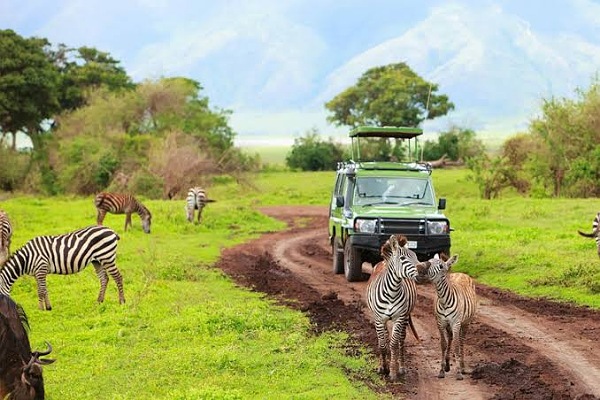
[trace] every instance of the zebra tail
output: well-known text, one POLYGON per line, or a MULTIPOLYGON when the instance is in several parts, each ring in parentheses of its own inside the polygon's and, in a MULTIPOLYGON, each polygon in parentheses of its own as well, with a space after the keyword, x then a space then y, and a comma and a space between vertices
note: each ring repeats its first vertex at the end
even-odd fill
POLYGON ((582 236, 586 237, 593 238, 597 236, 597 232, 595 231, 594 231, 591 233, 586 233, 579 230, 578 229, 578 233, 582 236))
POLYGON ((409 315, 408 322, 414 337, 416 338, 417 342, 419 342, 420 344, 421 341, 417 333, 415 328, 411 317, 409 313, 409 315))

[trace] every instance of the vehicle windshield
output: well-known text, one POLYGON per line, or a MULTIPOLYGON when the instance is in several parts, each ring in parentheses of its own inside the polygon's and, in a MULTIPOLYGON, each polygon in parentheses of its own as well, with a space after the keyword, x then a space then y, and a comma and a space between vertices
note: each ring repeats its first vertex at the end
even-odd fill
POLYGON ((388 204, 404 206, 413 205, 434 205, 434 200, 429 181, 425 179, 419 179, 407 177, 359 177, 356 182, 354 198, 354 204, 364 206, 371 205, 388 204))

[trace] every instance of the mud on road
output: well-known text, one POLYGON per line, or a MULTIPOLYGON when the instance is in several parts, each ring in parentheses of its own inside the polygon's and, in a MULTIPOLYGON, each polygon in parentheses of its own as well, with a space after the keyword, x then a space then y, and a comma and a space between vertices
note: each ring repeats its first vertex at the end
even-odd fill
MULTIPOLYGON (((359 375, 348 378, 362 381, 376 390, 413 399, 600 399, 600 312, 586 308, 557 303, 541 299, 532 300, 479 284, 477 288, 480 304, 478 315, 467 336, 465 348, 465 360, 468 372, 463 381, 454 379, 454 364, 444 380, 437 378, 441 358, 438 332, 433 315, 434 290, 428 285, 418 286, 419 300, 412 317, 421 341, 408 334, 406 339, 408 372, 402 383, 390 383, 382 376, 383 385, 375 385, 359 375)), ((366 282, 347 283, 343 275, 332 274, 331 250, 327 236, 327 208, 311 206, 293 207, 287 206, 260 209, 266 214, 286 221, 289 227, 286 231, 266 234, 254 241, 224 251, 217 266, 239 284, 267 294, 281 303, 304 312, 310 317, 315 333, 331 330, 346 330, 354 339, 346 350, 352 352, 362 345, 376 352, 377 338, 363 299, 366 282)), ((368 277, 369 265, 364 263, 364 274, 368 277)))

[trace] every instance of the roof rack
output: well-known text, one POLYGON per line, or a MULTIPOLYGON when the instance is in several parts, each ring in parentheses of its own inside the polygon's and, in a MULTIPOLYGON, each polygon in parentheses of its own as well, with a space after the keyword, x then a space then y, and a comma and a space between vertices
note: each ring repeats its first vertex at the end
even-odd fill
POLYGON ((403 161, 412 161, 418 159, 417 150, 418 140, 417 142, 417 137, 423 134, 423 130, 420 128, 411 127, 375 126, 359 126, 350 131, 349 135, 352 141, 351 147, 352 153, 352 158, 357 161, 361 162, 360 142, 360 138, 374 138, 395 139, 399 139, 403 141, 408 141, 408 148, 407 155, 408 159, 403 161))
POLYGON ((398 127, 386 126, 382 127, 374 126, 360 126, 350 131, 349 135, 351 138, 366 137, 382 137, 387 138, 410 139, 414 138, 423 134, 423 130, 419 128, 407 127, 398 127))

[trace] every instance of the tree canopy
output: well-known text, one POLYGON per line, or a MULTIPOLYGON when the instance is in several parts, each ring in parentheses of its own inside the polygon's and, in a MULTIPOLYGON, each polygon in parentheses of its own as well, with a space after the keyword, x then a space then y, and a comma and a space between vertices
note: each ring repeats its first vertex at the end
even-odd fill
POLYGON ((355 85, 348 88, 325 104, 326 109, 332 113, 327 120, 339 126, 355 127, 361 125, 390 126, 417 126, 425 120, 443 116, 454 109, 454 105, 445 94, 436 94, 439 85, 424 80, 404 62, 375 67, 368 70, 360 77, 355 85))
POLYGON ((58 90, 60 79, 59 73, 45 53, 50 44, 46 39, 34 38, 23 38, 11 30, 0 30, 0 132, 4 135, 9 133, 13 135, 12 147, 16 147, 16 133, 20 131, 31 135, 36 133, 44 120, 50 117, 60 109, 60 104, 58 100, 58 90))

